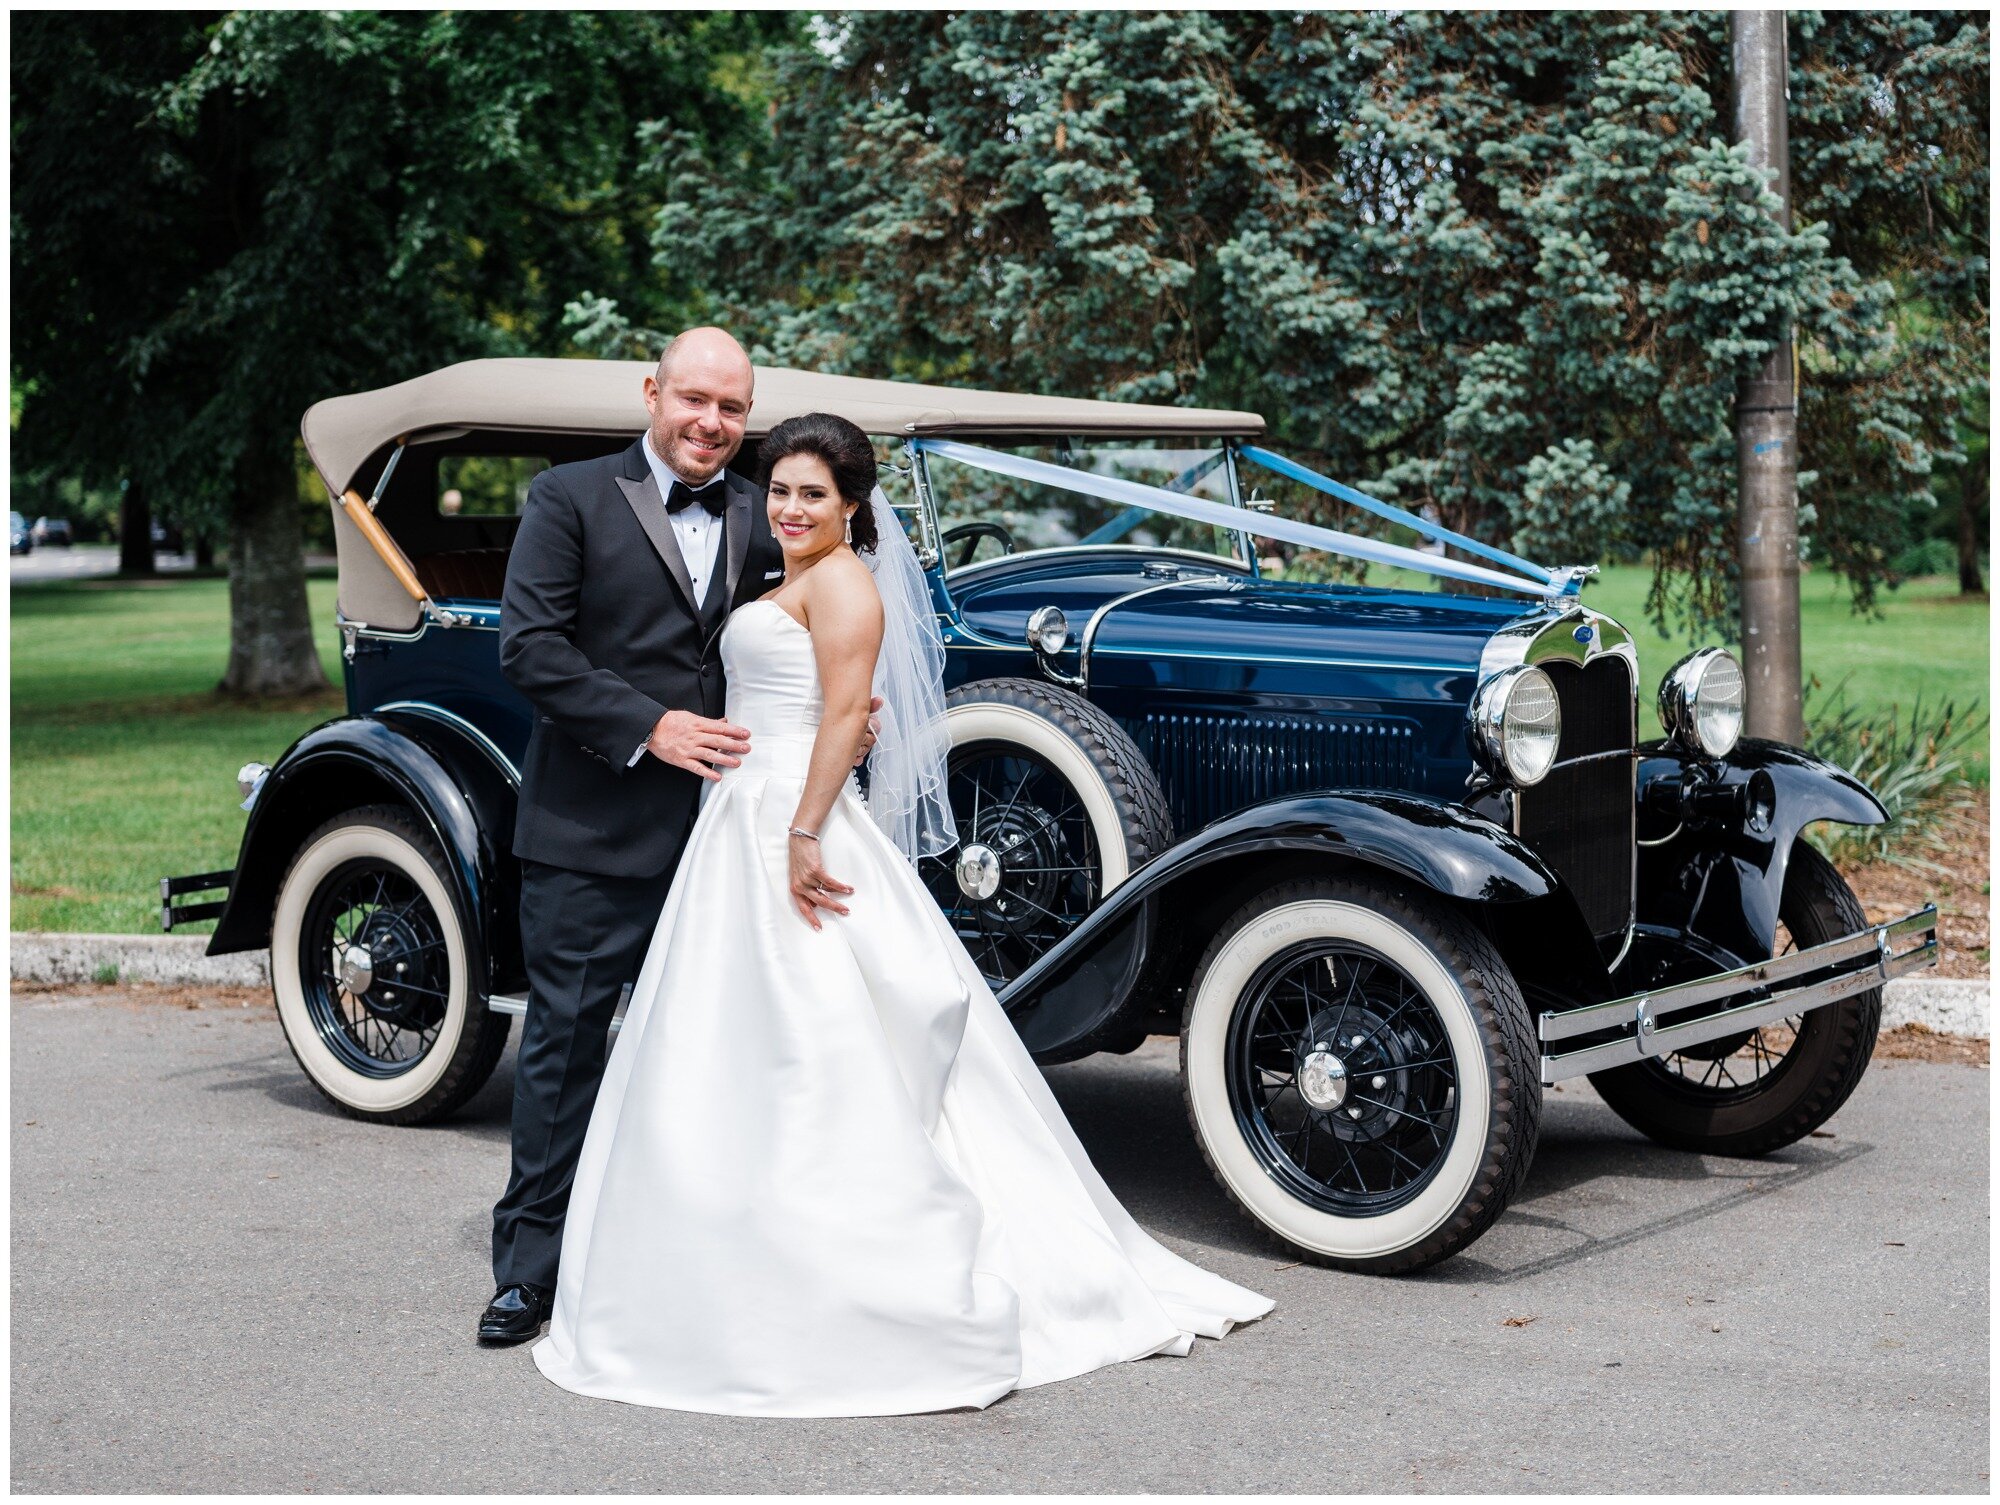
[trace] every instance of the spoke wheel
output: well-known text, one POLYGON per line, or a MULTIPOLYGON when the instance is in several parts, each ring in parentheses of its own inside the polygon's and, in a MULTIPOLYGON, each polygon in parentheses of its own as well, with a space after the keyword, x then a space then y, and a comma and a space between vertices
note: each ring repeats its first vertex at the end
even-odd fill
POLYGON ((1010 980, 1071 931, 1099 901, 1102 858, 1089 815, 1074 787, 1046 760, 1001 744, 985 743, 954 750, 949 765, 948 788, 960 840, 956 850, 924 863, 922 876, 990 984, 1010 980))
POLYGON ((445 1019, 450 980, 441 924, 427 897, 406 874, 383 858, 369 857, 344 862, 314 891, 300 935, 299 966, 307 1008, 320 1038, 348 1067, 367 1076, 390 1077, 409 1071, 435 1046, 445 1019))
MULTIPOLYGON (((1794 1142, 1826 1122, 1852 1092, 1865 1071, 1879 1025, 1881 993, 1879 987, 1752 1031, 1737 1032, 1665 1057, 1594 1074, 1589 1079, 1608 1105, 1636 1129, 1671 1147, 1725 1155, 1758 1156, 1794 1142)), ((1865 912, 1835 868, 1814 848, 1800 839, 1791 850, 1781 899, 1774 955, 1822 943, 1866 929, 1865 912)))
POLYGON ((1165 795, 1137 747, 1113 719, 1068 690, 1032 681, 999 678, 955 688, 946 700, 950 740, 947 791, 958 838, 957 848, 919 862, 919 874, 988 982, 997 992, 1060 942, 1133 870, 1170 843, 1172 831, 1165 795))
POLYGON ((406 808, 372 805, 337 815, 305 838, 280 884, 272 921, 272 984, 280 1022, 292 1052, 312 1084, 343 1112, 392 1125, 428 1122, 456 1110, 490 1077, 504 1048, 510 1017, 490 1011, 473 978, 478 935, 458 904, 448 865, 433 833, 406 808))
POLYGON ((1257 895, 1225 919, 1193 973, 1182 1024, 1182 1082, 1189 1118, 1205 1160, 1232 1201, 1295 1257, 1337 1268, 1384 1275, 1418 1270, 1447 1258, 1477 1239, 1504 1210, 1532 1163, 1541 1109, 1533 1025, 1518 986, 1488 937, 1449 905, 1380 874, 1288 881, 1257 895))
MULTIPOLYGON (((1710 1094, 1717 1103, 1748 1098, 1767 1087, 1793 1060, 1807 1016, 1794 1014, 1759 1028, 1726 1036, 1680 1050, 1647 1065, 1689 1089, 1710 1094)), ((1787 926, 1780 922, 1774 956, 1783 956, 1799 949, 1787 926)))
POLYGON ((1231 1026, 1229 1048, 1230 1094, 1241 1130, 1271 1169, 1300 1199, 1339 1215, 1367 1216, 1401 1206, 1436 1175, 1452 1139, 1457 1103, 1456 1070, 1442 1018, 1410 977, 1381 954, 1360 946, 1307 943, 1280 954, 1261 969, 1231 1026))

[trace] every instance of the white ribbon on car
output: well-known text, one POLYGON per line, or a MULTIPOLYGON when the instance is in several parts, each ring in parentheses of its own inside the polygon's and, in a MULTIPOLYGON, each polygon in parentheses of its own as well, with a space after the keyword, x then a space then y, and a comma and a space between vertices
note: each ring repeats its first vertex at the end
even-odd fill
POLYGON ((945 439, 912 438, 908 445, 914 450, 982 470, 1154 512, 1383 565, 1544 598, 1573 594, 1575 573, 1561 570, 1539 581, 1320 526, 1180 494, 1163 488, 945 439))

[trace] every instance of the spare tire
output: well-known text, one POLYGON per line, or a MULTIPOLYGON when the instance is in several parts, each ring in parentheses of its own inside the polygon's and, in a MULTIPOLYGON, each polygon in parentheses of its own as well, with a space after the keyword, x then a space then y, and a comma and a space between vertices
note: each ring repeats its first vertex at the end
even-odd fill
POLYGON ((972 681, 947 695, 950 740, 948 792, 960 841, 956 849, 919 863, 921 875, 991 986, 999 990, 1071 931, 1104 897, 1174 839, 1171 818, 1162 785, 1131 738, 1113 719, 1074 693, 1040 682, 1012 678, 972 681))

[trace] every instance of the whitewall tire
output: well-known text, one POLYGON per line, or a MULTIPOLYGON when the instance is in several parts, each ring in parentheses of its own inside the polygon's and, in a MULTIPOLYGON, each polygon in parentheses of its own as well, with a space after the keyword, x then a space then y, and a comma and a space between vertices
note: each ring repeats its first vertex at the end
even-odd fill
POLYGON ((424 1123, 452 1112, 484 1084, 499 1059, 511 1021, 488 1010, 472 981, 466 919, 455 902, 440 850, 430 832, 401 806, 373 806, 342 813, 307 836, 281 882, 272 920, 271 965, 275 1001, 287 1042, 307 1077, 336 1106, 353 1116, 395 1124, 424 1123))
POLYGON ((1532 1161, 1541 1103, 1531 1020, 1518 988, 1490 942, 1464 917, 1434 898, 1365 877, 1282 883, 1244 905, 1224 923, 1198 965, 1184 1005, 1181 1077, 1190 1121, 1209 1167, 1235 1203, 1282 1246, 1313 1262, 1372 1273, 1399 1273, 1435 1263, 1469 1244, 1501 1213, 1532 1161))

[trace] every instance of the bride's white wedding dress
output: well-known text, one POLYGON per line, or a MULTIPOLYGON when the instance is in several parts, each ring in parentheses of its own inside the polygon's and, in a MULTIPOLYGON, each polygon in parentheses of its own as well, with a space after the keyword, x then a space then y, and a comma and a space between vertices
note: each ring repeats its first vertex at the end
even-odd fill
POLYGON ((611 1053, 585 1141, 568 1210, 552 1327, 533 1355, 547 1377, 580 1394, 693 1411, 794 1417, 895 1414, 988 1404, 1005 1394, 1155 1353, 1187 1354, 1195 1335, 1216 1337, 1271 1310, 1271 1301, 1182 1260, 1142 1232, 1098 1176, 1002 1010, 907 860, 874 825, 851 783, 822 827, 823 865, 856 892, 814 933, 789 901, 787 841, 822 705, 809 631, 772 601, 738 610, 724 629, 729 719, 751 730, 752 751, 708 791, 611 1053))

